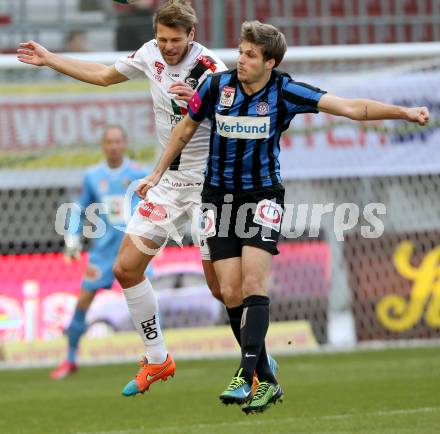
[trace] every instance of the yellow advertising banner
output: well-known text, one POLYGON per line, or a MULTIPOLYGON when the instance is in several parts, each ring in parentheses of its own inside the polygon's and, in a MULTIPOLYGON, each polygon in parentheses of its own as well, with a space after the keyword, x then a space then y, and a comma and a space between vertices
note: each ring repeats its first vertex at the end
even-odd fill
POLYGON ((440 235, 438 231, 384 234, 380 239, 361 239, 356 236, 347 236, 345 244, 346 258, 350 274, 351 287, 353 291, 352 304, 356 327, 357 336, 359 340, 405 339, 422 338, 438 338, 440 334, 440 285, 439 281, 440 235))

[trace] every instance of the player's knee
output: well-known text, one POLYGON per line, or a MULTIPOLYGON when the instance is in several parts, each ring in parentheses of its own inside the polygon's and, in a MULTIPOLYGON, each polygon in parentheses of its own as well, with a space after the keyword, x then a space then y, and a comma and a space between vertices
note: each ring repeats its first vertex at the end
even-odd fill
POLYGON ((220 287, 218 286, 211 287, 208 285, 211 292, 212 296, 221 302, 224 303, 224 299, 221 292, 220 287))
POLYGON ((143 280, 144 280, 143 269, 140 270, 135 268, 131 265, 123 261, 116 259, 112 269, 115 277, 123 288, 127 288, 136 285, 143 280))
POLYGON ((131 274, 129 268, 125 266, 124 265, 120 260, 116 259, 116 260, 112 268, 114 275, 121 285, 128 279, 129 279, 131 274))
POLYGON ((242 303, 242 299, 241 288, 235 285, 226 283, 220 287, 220 293, 222 300, 226 307, 234 307, 239 305, 242 303))

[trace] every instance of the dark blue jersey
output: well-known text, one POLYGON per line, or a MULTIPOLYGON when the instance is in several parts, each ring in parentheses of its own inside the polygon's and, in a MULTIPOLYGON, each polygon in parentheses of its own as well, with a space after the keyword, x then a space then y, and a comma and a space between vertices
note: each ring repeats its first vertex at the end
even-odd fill
POLYGON ((205 185, 236 191, 255 189, 272 186, 281 182, 279 157, 280 147, 279 141, 282 132, 287 129, 293 117, 299 113, 317 113, 317 103, 325 92, 319 89, 303 83, 296 82, 287 74, 274 70, 266 86, 253 95, 246 95, 237 77, 237 70, 211 74, 201 85, 191 100, 189 106, 189 115, 195 122, 200 122, 207 117, 211 120, 210 148, 205 175, 205 185))

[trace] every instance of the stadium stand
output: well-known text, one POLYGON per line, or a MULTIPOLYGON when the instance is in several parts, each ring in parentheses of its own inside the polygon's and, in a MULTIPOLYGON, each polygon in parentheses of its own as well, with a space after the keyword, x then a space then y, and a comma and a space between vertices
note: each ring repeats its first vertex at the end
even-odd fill
MULTIPOLYGON (((209 46, 219 46, 216 42, 223 42, 223 46, 233 48, 238 40, 241 22, 247 19, 257 19, 277 25, 286 34, 288 45, 324 45, 435 41, 440 39, 440 2, 433 0, 385 0, 278 0, 269 2, 265 0, 224 0, 224 29, 228 29, 224 36, 224 41, 215 41, 214 29, 215 25, 214 19, 214 0, 192 0, 201 24, 198 30, 198 40, 209 46)), ((115 15, 117 11, 112 6, 110 0, 98 0, 86 2, 79 0, 25 0, 18 2, 6 2, 0 5, 0 51, 9 53, 21 39, 36 38, 49 47, 61 50, 64 35, 72 30, 79 29, 87 31, 94 49, 98 51, 114 50, 114 33, 116 25, 115 15)), ((159 0, 155 0, 154 4, 159 4, 159 0)))

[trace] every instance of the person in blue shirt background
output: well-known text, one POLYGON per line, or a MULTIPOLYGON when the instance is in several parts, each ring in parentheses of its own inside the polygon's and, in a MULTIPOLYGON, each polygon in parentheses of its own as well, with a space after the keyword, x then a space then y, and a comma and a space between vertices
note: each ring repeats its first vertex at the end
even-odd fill
MULTIPOLYGON (((68 341, 68 352, 66 360, 50 373, 51 379, 61 379, 73 373, 78 369, 76 360, 80 338, 87 331, 86 314, 99 288, 110 289, 114 281, 114 275, 112 271, 113 263, 117 255, 125 231, 124 200, 127 189, 131 183, 146 175, 147 171, 125 157, 128 147, 126 133, 120 125, 110 125, 105 128, 101 145, 106 160, 88 169, 84 177, 82 188, 77 207, 71 212, 68 233, 65 237, 65 258, 70 261, 79 258, 81 247, 81 234, 83 227, 84 215, 94 208, 98 208, 98 214, 94 214, 104 223, 102 234, 96 232, 89 253, 89 260, 82 283, 76 307, 70 324, 66 330, 68 341)), ((132 210, 139 200, 133 198, 136 203, 130 203, 132 210)))

